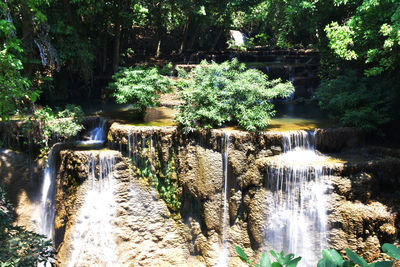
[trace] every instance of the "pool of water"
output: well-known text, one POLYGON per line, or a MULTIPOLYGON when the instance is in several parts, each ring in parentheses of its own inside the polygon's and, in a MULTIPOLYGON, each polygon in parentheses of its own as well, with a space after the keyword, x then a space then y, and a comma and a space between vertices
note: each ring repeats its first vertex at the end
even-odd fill
POLYGON ((278 103, 274 105, 277 112, 276 111, 276 116, 272 118, 267 130, 281 131, 304 130, 311 130, 317 128, 322 128, 331 127, 335 124, 330 120, 325 112, 321 110, 318 106, 314 104, 282 103, 278 103))
MULTIPOLYGON (((277 131, 308 130, 312 130, 316 128, 323 128, 333 126, 332 120, 331 122, 325 113, 315 104, 281 103, 277 103, 275 106, 277 112, 275 117, 271 119, 270 124, 266 130, 277 131)), ((96 114, 104 117, 109 120, 116 121, 120 123, 139 126, 173 126, 177 124, 174 119, 179 110, 167 107, 156 107, 148 108, 146 115, 143 121, 140 121, 133 119, 132 105, 114 105, 116 104, 103 107, 102 111, 92 112, 92 114, 96 114)), ((239 127, 226 127, 232 129, 239 130, 239 127)))

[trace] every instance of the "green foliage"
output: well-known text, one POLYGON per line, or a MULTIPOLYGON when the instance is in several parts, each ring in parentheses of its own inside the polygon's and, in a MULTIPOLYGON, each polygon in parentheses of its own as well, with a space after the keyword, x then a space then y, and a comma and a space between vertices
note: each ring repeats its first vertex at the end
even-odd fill
POLYGON ((378 0, 374 1, 366 0, 356 2, 350 1, 336 1, 338 6, 344 6, 348 12, 349 16, 344 24, 341 25, 337 22, 333 22, 325 28, 329 41, 329 45, 340 58, 347 60, 353 60, 357 59, 363 64, 365 68, 364 72, 366 76, 376 76, 386 71, 394 71, 399 68, 400 60, 398 52, 400 45, 400 2, 396 1, 378 0))
POLYGON ((233 123, 237 124, 246 130, 252 131, 265 129, 268 126, 270 119, 274 114, 273 105, 270 100, 277 97, 288 97, 294 89, 290 82, 283 83, 279 80, 268 80, 266 75, 258 70, 252 69, 246 70, 245 66, 235 59, 221 64, 203 62, 179 81, 178 86, 182 91, 182 97, 185 103, 180 106, 180 112, 175 119, 182 125, 185 132, 189 132, 201 128, 207 129, 229 123, 233 123))
POLYGON ((37 266, 38 263, 54 262, 54 257, 55 253, 52 247, 51 241, 45 239, 45 237, 28 231, 21 227, 12 225, 14 221, 13 214, 13 208, 9 201, 6 199, 5 192, 0 187, 0 266, 37 266))
MULTIPOLYGON (((365 260, 350 249, 346 249, 346 255, 349 260, 344 260, 340 254, 334 249, 322 250, 322 257, 319 261, 317 265, 319 267, 352 267, 356 266, 365 267, 391 267, 394 262, 392 261, 380 261, 368 264, 365 260)), ((278 253, 270 249, 271 254, 276 261, 272 262, 266 253, 263 253, 259 264, 254 265, 254 266, 277 267, 288 266, 295 267, 301 259, 301 257, 294 258, 294 254, 289 254, 285 256, 283 251, 278 253)), ((385 243, 382 247, 383 252, 392 257, 398 260, 400 259, 400 247, 395 247, 397 246, 391 244, 385 243)), ((236 246, 235 249, 240 259, 246 263, 250 266, 252 262, 247 256, 245 252, 238 246, 236 246)))
POLYGON ((296 267, 299 262, 301 259, 301 257, 298 257, 294 258, 294 254, 291 254, 285 255, 283 251, 279 253, 274 252, 276 251, 270 250, 270 253, 275 260, 275 261, 272 262, 269 256, 264 252, 261 257, 260 260, 260 264, 251 265, 251 261, 247 256, 245 252, 238 246, 236 246, 235 249, 240 259, 251 266, 260 267, 284 267, 282 266, 291 267, 296 267))
MULTIPOLYGON (((133 108, 138 110, 140 117, 144 117, 146 108, 156 105, 159 98, 159 94, 169 92, 173 84, 169 78, 160 74, 160 70, 155 67, 146 68, 144 67, 138 66, 134 68, 125 68, 121 70, 113 76, 114 82, 110 84, 110 88, 115 89, 114 96, 116 99, 117 103, 129 103, 133 105, 133 108)), ((166 73, 168 68, 165 68, 161 72, 166 73)))
POLYGON ((175 167, 175 154, 173 150, 170 151, 170 156, 167 163, 162 164, 158 156, 157 147, 150 148, 150 141, 147 140, 144 147, 137 147, 138 151, 133 158, 135 159, 134 166, 138 175, 139 176, 146 179, 159 193, 159 196, 164 200, 171 212, 175 213, 177 215, 182 205, 181 193, 179 189, 175 167))
MULTIPOLYGON (((35 91, 30 88, 30 81, 25 77, 21 73, 23 69, 22 57, 24 51, 21 44, 21 40, 15 36, 15 28, 12 23, 0 17, 0 118, 3 120, 9 119, 11 115, 15 114, 16 112, 21 111, 32 102, 35 102, 39 96, 39 92, 35 91)), ((0 4, 0 14, 5 14, 7 7, 2 1, 0 4)))
POLYGON ((382 247, 383 252, 384 252, 391 257, 397 259, 395 260, 400 260, 400 247, 396 247, 395 245, 387 243, 384 243, 382 247))
POLYGON ((394 99, 398 98, 398 93, 395 89, 389 88, 390 84, 397 84, 394 80, 374 78, 359 77, 355 71, 348 71, 345 75, 341 75, 334 79, 326 80, 322 81, 320 86, 316 94, 322 108, 327 110, 345 126, 353 126, 366 131, 375 131, 380 125, 384 124, 393 119, 396 107, 392 105, 394 99))
MULTIPOLYGON (((340 254, 334 249, 327 250, 322 250, 322 257, 319 261, 317 267, 351 267, 355 266, 366 267, 390 267, 393 265, 393 261, 380 261, 368 264, 365 260, 350 249, 346 249, 346 255, 349 260, 344 260, 340 254)), ((395 246, 390 244, 384 244, 382 247, 383 251, 387 253, 390 257, 392 252, 395 255, 396 251, 400 249, 395 246)))
POLYGON ((34 122, 40 121, 39 126, 44 137, 43 141, 47 148, 50 138, 57 141, 64 140, 74 137, 84 128, 82 122, 84 114, 81 107, 73 105, 66 105, 66 108, 63 110, 59 109, 54 112, 50 107, 46 107, 37 111, 35 115, 36 119, 34 122))

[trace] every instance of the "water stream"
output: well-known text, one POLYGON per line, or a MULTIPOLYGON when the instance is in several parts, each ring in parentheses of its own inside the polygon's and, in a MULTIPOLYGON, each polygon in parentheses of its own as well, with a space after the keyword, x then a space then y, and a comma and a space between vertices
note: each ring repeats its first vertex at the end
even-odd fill
POLYGON ((39 233, 48 237, 49 238, 53 238, 54 232, 55 201, 55 177, 56 173, 55 166, 55 157, 59 150, 60 143, 53 146, 48 156, 43 176, 43 180, 41 192, 40 205, 41 209, 40 214, 41 212, 40 218, 38 222, 39 233))
POLYGON ((116 210, 114 170, 115 172, 115 159, 113 151, 102 151, 98 154, 92 154, 88 162, 88 166, 89 188, 84 197, 83 203, 73 231, 71 254, 68 266, 86 266, 90 265, 101 266, 116 266, 117 262, 117 257, 115 253, 116 248, 116 244, 113 232, 113 223, 115 219, 116 210))
POLYGON ((327 158, 318 154, 315 149, 315 138, 313 132, 300 131, 285 134, 283 139, 283 149, 284 153, 277 158, 268 169, 267 174, 267 188, 273 193, 269 198, 269 215, 266 224, 265 242, 269 244, 271 248, 279 252, 282 250, 286 253, 293 253, 297 256, 304 256, 298 266, 315 266, 320 255, 321 250, 327 248, 327 207, 326 193, 328 186, 326 179, 329 172, 323 164, 327 158))
POLYGON ((104 141, 106 138, 106 121, 104 118, 100 117, 99 120, 99 125, 92 130, 90 132, 90 140, 93 141, 104 141))
MULTIPOLYGON (((62 145, 61 143, 57 143, 57 144, 53 146, 49 153, 44 172, 43 176, 43 180, 40 199, 40 217, 38 220, 38 227, 40 234, 46 235, 49 239, 54 237, 54 227, 55 205, 56 184, 55 182, 56 176, 55 163, 55 157, 62 145)), ((77 144, 85 144, 104 143, 106 135, 106 130, 105 126, 106 122, 103 118, 100 118, 99 125, 90 132, 90 141, 81 141, 77 144)))
POLYGON ((229 144, 230 132, 225 132, 223 140, 223 149, 222 153, 223 159, 223 175, 224 181, 223 202, 222 227, 222 236, 221 234, 222 249, 218 263, 218 266, 222 267, 223 266, 228 266, 229 250, 228 245, 226 241, 226 234, 227 228, 229 224, 228 211, 228 166, 229 144))

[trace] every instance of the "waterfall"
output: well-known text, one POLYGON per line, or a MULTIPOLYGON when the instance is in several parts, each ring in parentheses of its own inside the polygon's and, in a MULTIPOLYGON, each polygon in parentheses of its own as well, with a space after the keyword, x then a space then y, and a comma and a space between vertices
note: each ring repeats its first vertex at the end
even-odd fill
POLYGON ((222 161, 223 167, 224 188, 223 195, 223 203, 222 226, 222 236, 221 240, 222 244, 222 250, 218 262, 218 266, 228 266, 228 262, 229 252, 228 245, 226 241, 226 229, 229 223, 228 212, 228 162, 229 144, 230 132, 225 132, 223 140, 223 148, 222 155, 223 163, 222 161))
POLYGON ((117 262, 116 249, 116 242, 113 233, 113 224, 116 212, 116 202, 114 193, 115 187, 114 170, 115 172, 115 159, 114 154, 110 151, 101 151, 98 155, 98 164, 96 165, 97 156, 91 153, 88 163, 88 178, 90 182, 88 184, 89 188, 84 197, 83 203, 77 218, 76 224, 73 230, 71 254, 68 266, 86 266, 90 265, 103 266, 116 266, 117 262))
POLYGON ((277 161, 271 164, 267 172, 267 188, 272 194, 269 199, 268 216, 265 236, 265 240, 274 250, 279 251, 283 250, 287 253, 293 253, 297 256, 303 257, 298 266, 315 266, 320 255, 321 250, 327 248, 327 224, 326 193, 328 186, 325 177, 329 174, 327 169, 322 166, 327 158, 316 153, 315 146, 315 138, 313 133, 304 131, 285 134, 283 138, 283 149, 284 153, 277 157, 277 161))
POLYGON ((79 147, 98 147, 98 148, 102 146, 106 139, 107 134, 106 121, 104 118, 100 117, 99 120, 98 125, 90 131, 89 138, 88 140, 82 141, 77 141, 76 144, 79 147))
POLYGON ((39 228, 39 233, 44 235, 52 239, 54 234, 55 203, 55 197, 56 191, 55 178, 56 174, 55 165, 55 157, 57 152, 59 151, 58 148, 61 144, 59 143, 53 146, 48 156, 43 176, 43 180, 41 192, 40 207, 40 216, 38 228, 39 228))
POLYGON ((105 124, 106 126, 106 121, 104 118, 100 117, 99 120, 99 125, 90 132, 90 141, 104 141, 106 138, 106 129, 105 124))

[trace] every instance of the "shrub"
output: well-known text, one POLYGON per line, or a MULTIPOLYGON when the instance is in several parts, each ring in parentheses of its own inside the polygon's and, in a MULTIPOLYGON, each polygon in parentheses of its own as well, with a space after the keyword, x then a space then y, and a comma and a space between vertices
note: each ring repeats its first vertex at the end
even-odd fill
POLYGON ((37 111, 35 115, 40 122, 40 128, 44 138, 43 140, 47 148, 49 140, 61 141, 75 136, 84 128, 81 124, 83 119, 84 114, 81 107, 73 105, 66 105, 65 110, 57 109, 54 112, 50 107, 46 107, 37 111))
MULTIPOLYGON (((221 64, 203 62, 189 73, 183 74, 183 78, 179 81, 178 86, 182 91, 182 96, 184 103, 180 108, 180 112, 177 116, 176 120, 182 125, 185 132, 192 131, 199 128, 211 128, 217 126, 221 126, 226 123, 233 123, 239 125, 246 130, 252 131, 259 130, 266 128, 269 123, 271 116, 275 115, 274 106, 269 100, 278 97, 288 97, 294 90, 293 85, 289 82, 283 83, 279 80, 268 80, 268 77, 260 71, 255 69, 250 69, 246 70, 244 64, 239 64, 236 58, 221 64)), ((184 72, 180 71, 181 76, 184 72)))
POLYGON ((271 267, 284 267, 282 266, 291 267, 296 267, 300 261, 302 257, 298 257, 294 258, 294 254, 289 254, 285 256, 284 252, 282 250, 280 253, 276 253, 274 250, 270 250, 270 254, 273 256, 273 260, 268 256, 266 252, 263 253, 260 259, 260 264, 258 264, 252 265, 252 264, 251 260, 247 257, 246 253, 238 246, 236 246, 235 249, 240 259, 246 263, 250 266, 271 267))
POLYGON ((133 68, 126 68, 122 69, 113 76, 114 82, 109 85, 110 88, 115 91, 113 95, 116 99, 117 103, 123 104, 126 103, 132 104, 137 113, 138 117, 143 118, 147 107, 155 106, 159 98, 159 94, 169 92, 173 84, 171 80, 162 74, 169 72, 166 68, 160 70, 156 67, 152 67, 148 68, 140 66, 133 68))
POLYGON ((387 123, 395 117, 396 103, 395 99, 399 98, 394 85, 396 82, 378 77, 360 77, 355 71, 348 71, 347 73, 336 78, 322 81, 316 95, 322 108, 328 110, 332 116, 340 121, 343 126, 353 126, 365 131, 374 131, 381 125, 387 123))
MULTIPOLYGON (((389 267, 393 266, 394 262, 393 260, 385 261, 379 261, 372 263, 368 264, 365 260, 350 249, 346 249, 346 255, 349 260, 344 260, 342 256, 334 249, 322 250, 322 258, 318 262, 317 267, 352 267, 356 266, 365 267, 373 267, 377 266, 382 267, 389 267)), ((260 264, 253 265, 255 266, 266 267, 280 267, 284 266, 291 267, 295 267, 301 259, 301 257, 294 258, 294 254, 289 254, 285 256, 283 251, 277 254, 274 250, 270 250, 271 255, 275 258, 276 262, 272 262, 267 253, 263 253, 260 260, 260 264)), ((385 252, 389 256, 397 260, 400 260, 400 248, 392 244, 386 243, 382 247, 383 252, 385 252)), ((245 252, 238 246, 236 246, 235 249, 240 259, 246 263, 250 266, 253 266, 252 262, 247 256, 245 252)))

